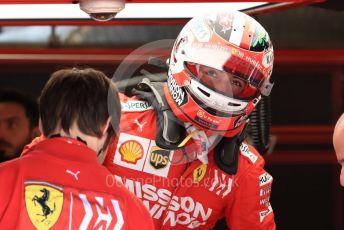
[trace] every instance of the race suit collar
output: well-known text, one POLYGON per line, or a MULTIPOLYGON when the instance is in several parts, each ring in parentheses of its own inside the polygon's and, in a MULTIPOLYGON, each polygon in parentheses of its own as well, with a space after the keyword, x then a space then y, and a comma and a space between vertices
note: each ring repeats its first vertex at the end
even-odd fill
POLYGON ((61 137, 55 137, 46 139, 34 146, 28 151, 28 154, 33 154, 40 153, 41 151, 53 157, 61 158, 61 159, 81 162, 88 163, 92 163, 97 162, 97 155, 95 151, 91 149, 84 143, 80 141, 71 138, 61 137))

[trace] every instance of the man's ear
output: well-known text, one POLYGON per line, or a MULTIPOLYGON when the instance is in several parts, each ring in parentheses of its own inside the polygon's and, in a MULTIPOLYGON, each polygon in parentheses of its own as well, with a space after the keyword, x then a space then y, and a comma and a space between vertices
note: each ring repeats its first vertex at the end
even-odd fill
POLYGON ((41 119, 39 119, 39 123, 38 126, 36 126, 32 128, 31 129, 30 138, 33 139, 39 136, 43 133, 42 128, 41 119))
POLYGON ((37 126, 33 128, 32 129, 31 134, 33 139, 34 138, 40 136, 42 132, 41 131, 39 127, 40 126, 37 126))
POLYGON ((111 117, 109 117, 104 125, 101 126, 101 129, 102 135, 105 135, 108 129, 111 124, 111 117))

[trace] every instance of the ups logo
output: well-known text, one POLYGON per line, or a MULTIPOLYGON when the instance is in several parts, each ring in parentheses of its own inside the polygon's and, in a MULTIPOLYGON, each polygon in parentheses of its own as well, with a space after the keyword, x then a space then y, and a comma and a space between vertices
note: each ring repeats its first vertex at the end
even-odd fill
POLYGON ((157 146, 153 146, 151 151, 150 158, 150 164, 156 169, 161 169, 167 166, 169 162, 170 152, 170 151, 162 149, 157 146))

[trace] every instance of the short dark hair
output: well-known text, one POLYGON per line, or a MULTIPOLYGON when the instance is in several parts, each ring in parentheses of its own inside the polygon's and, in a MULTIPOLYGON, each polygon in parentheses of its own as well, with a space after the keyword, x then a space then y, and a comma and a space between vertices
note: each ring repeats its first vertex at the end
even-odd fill
POLYGON ((0 89, 0 103, 9 102, 17 103, 18 104, 24 107, 26 115, 29 121, 30 127, 31 128, 37 127, 38 125, 38 104, 36 99, 31 95, 24 93, 21 92, 15 89, 7 88, 2 88, 4 89, 0 89))
POLYGON ((117 131, 119 124, 121 107, 117 89, 115 85, 103 72, 90 68, 83 69, 74 68, 59 70, 53 73, 43 89, 39 101, 39 111, 42 123, 43 134, 46 136, 51 136, 58 125, 67 133, 75 121, 80 131, 88 135, 101 137, 101 126, 105 124, 110 115, 112 125, 108 131, 111 136, 117 131), (111 104, 108 103, 108 98, 111 99, 111 104))

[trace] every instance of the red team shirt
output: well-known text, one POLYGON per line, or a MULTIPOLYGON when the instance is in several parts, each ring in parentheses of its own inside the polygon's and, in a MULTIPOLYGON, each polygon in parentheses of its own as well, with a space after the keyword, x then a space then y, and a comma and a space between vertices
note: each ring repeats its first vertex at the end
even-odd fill
POLYGON ((113 182, 120 181, 132 192, 141 199, 153 218, 156 229, 207 229, 212 228, 219 219, 225 217, 227 224, 231 230, 264 229, 268 230, 275 229, 274 216, 269 200, 273 178, 263 169, 264 161, 254 148, 246 143, 241 144, 238 160, 238 172, 234 175, 229 175, 218 168, 213 159, 213 151, 209 151, 209 164, 203 164, 197 160, 191 160, 188 153, 192 152, 192 141, 188 142, 184 150, 165 150, 158 147, 155 142, 156 128, 156 119, 154 110, 147 102, 121 95, 122 107, 122 114, 120 126, 120 133, 115 142, 110 145, 107 157, 104 164, 113 174, 113 182))
POLYGON ((27 150, 23 156, 17 159, 0 164, 0 179, 1 183, 0 194, 0 229, 112 229, 154 229, 153 224, 149 214, 141 202, 119 183, 113 183, 107 179, 112 177, 108 170, 97 162, 96 153, 81 142, 72 139, 56 137, 42 141, 27 150))

